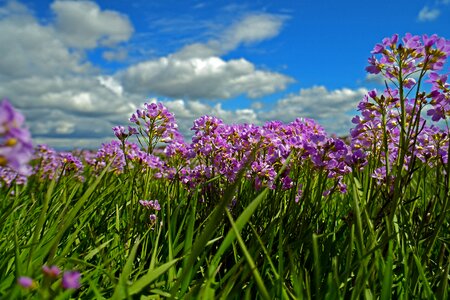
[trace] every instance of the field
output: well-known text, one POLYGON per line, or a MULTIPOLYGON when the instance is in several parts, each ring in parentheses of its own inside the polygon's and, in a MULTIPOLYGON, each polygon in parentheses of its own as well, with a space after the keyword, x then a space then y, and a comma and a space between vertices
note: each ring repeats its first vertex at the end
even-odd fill
POLYGON ((185 141, 178 131, 175 118, 161 103, 149 103, 132 115, 129 127, 117 126, 113 128, 115 139, 95 151, 58 152, 44 145, 33 147, 22 116, 6 100, 0 106, 0 299, 156 299, 165 298, 188 299, 385 299, 447 299, 449 295, 450 265, 450 180, 449 144, 450 89, 445 72, 446 60, 450 52, 450 42, 436 36, 405 36, 401 39, 395 35, 376 45, 369 60, 368 72, 383 77, 386 84, 385 91, 370 91, 357 107, 359 114, 353 118, 354 127, 347 138, 330 137, 314 120, 298 118, 288 125, 274 120, 261 126, 249 124, 225 124, 214 116, 204 116, 194 121, 191 141, 185 141))

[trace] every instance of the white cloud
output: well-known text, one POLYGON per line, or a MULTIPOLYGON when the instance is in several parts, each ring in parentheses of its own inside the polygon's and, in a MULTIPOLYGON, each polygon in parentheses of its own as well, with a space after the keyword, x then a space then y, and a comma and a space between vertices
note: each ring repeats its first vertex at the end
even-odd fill
POLYGON ((257 14, 255 15, 248 15, 240 21, 229 28, 225 33, 223 40, 228 44, 231 49, 241 44, 247 44, 259 42, 268 39, 272 38, 278 35, 282 27, 285 17, 268 14, 257 14))
POLYGON ((436 8, 431 9, 427 6, 424 6, 419 13, 418 18, 418 20, 422 22, 431 21, 437 19, 440 14, 440 10, 436 8))
POLYGON ((18 15, 20 14, 24 16, 22 17, 28 18, 31 13, 31 11, 24 5, 19 2, 15 1, 7 1, 3 7, 0 7, 0 17, 6 17, 12 15, 18 15))
POLYGON ((154 93, 165 96, 175 98, 204 99, 225 99, 244 94, 252 98, 258 97, 285 89, 286 85, 293 82, 292 78, 279 73, 257 70, 253 64, 243 59, 225 61, 218 57, 181 59, 168 56, 155 60, 143 62, 130 67, 121 76, 127 89, 136 93, 154 93))
MULTIPOLYGON (((127 119, 132 111, 142 102, 142 95, 133 95, 125 92, 120 83, 110 76, 101 75, 86 59, 85 54, 81 51, 72 51, 53 23, 41 24, 27 7, 15 1, 11 1, 0 7, 0 68, 0 98, 8 97, 14 105, 26 115, 27 124, 35 138, 34 143, 50 143, 54 146, 63 144, 55 142, 58 138, 71 139, 71 143, 66 143, 65 148, 83 144, 86 138, 91 141, 91 147, 97 147, 101 141, 92 142, 91 137, 113 137, 111 127, 119 122, 127 119)), ((107 35, 109 41, 119 40, 107 35)), ((115 14, 106 14, 107 17, 115 14)), ((98 13, 104 17, 103 12, 98 13)))
POLYGON ((98 79, 101 85, 105 87, 116 94, 118 96, 122 96, 123 94, 123 88, 121 84, 115 79, 113 77, 107 76, 99 76, 98 79))
MULTIPOLYGON (((69 51, 61 41, 55 37, 55 33, 52 27, 42 26, 28 13, 24 10, 16 10, 13 5, 13 9, 8 11, 6 17, 0 19, 0 78, 8 79, 26 77, 31 75, 48 76, 79 73, 86 72, 91 68, 90 64, 82 61, 82 55, 69 51)), ((4 10, 6 15, 7 6, 4 10)))
MULTIPOLYGON (((95 115, 105 115, 117 113, 122 113, 130 110, 133 97, 127 97, 130 95, 119 95, 120 86, 106 87, 93 77, 68 76, 64 77, 42 77, 34 76, 26 78, 13 80, 3 83, 0 87, 0 95, 4 95, 10 98, 21 106, 20 107, 29 109, 42 107, 58 109, 74 114, 95 115), (115 91, 111 89, 118 89, 115 91)), ((109 84, 113 85, 115 83, 111 82, 109 84)))
POLYGON ((217 35, 216 39, 211 39, 205 43, 194 43, 187 45, 178 51, 168 56, 138 63, 130 67, 124 72, 120 72, 120 77, 123 81, 126 88, 135 93, 155 94, 173 98, 204 99, 225 99, 240 95, 245 95, 251 98, 256 98, 279 91, 284 90, 288 84, 294 82, 292 78, 279 73, 259 70, 251 63, 243 58, 226 61, 218 56, 229 52, 240 46, 260 42, 278 35, 286 18, 283 16, 267 14, 253 14, 245 16, 217 35))
POLYGON ((235 49, 241 45, 246 45, 263 41, 277 36, 281 30, 286 17, 277 15, 267 14, 254 14, 252 15, 248 15, 233 24, 227 29, 220 33, 216 39, 211 39, 205 43, 195 43, 187 45, 174 54, 175 57, 180 59, 199 58, 205 58, 213 56, 219 56, 227 53, 235 49))
POLYGON ((76 48, 83 48, 88 49, 97 47, 98 45, 113 46, 120 42, 127 41, 133 32, 133 28, 127 16, 114 11, 106 10, 102 11, 98 5, 94 2, 86 1, 54 1, 51 6, 57 17, 55 27, 62 39, 68 46, 76 48))

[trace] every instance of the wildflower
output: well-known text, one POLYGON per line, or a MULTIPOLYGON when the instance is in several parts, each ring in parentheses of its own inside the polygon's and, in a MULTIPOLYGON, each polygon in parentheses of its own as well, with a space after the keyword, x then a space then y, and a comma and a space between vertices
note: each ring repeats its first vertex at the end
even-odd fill
POLYGON ((45 264, 42 268, 43 274, 49 277, 55 278, 58 277, 61 272, 61 271, 57 266, 53 265, 50 267, 46 265, 45 264))
POLYGON ((77 289, 81 287, 80 278, 81 280, 81 273, 77 271, 65 271, 62 278, 62 287, 65 289, 77 289))
MULTIPOLYGON (((154 214, 150 214, 149 218, 150 220, 150 226, 152 227, 156 224, 157 220, 157 216, 154 214)), ((154 229, 153 227, 152 229, 154 229)))
POLYGON ((122 126, 116 126, 112 128, 112 129, 117 138, 121 141, 123 141, 133 134, 137 134, 137 130, 134 127, 128 126, 128 132, 126 132, 124 127, 122 126))
POLYGON ((27 178, 24 174, 19 174, 13 170, 7 167, 1 167, 0 165, 0 180, 1 184, 0 185, 4 183, 7 187, 11 186, 12 183, 19 184, 17 185, 22 185, 26 183, 27 182, 27 178))
MULTIPOLYGON (((178 141, 182 140, 182 137, 178 130, 178 125, 176 124, 174 115, 161 103, 144 103, 144 110, 138 110, 131 116, 130 121, 139 127, 135 128, 129 127, 128 136, 132 132, 133 134, 138 133, 137 137, 141 145, 147 144, 146 152, 151 154, 159 142, 170 143, 173 141, 178 141)), ((114 130, 119 139, 124 137, 126 135, 123 128, 118 127, 114 130)))
POLYGON ((145 200, 139 200, 139 203, 143 206, 148 209, 153 209, 157 211, 159 211, 161 208, 159 203, 158 200, 149 200, 151 201, 145 200))
POLYGON ((63 169, 64 173, 64 175, 75 174, 73 175, 81 181, 85 180, 84 179, 82 175, 82 174, 84 167, 80 159, 71 153, 61 152, 63 153, 59 153, 59 158, 58 156, 59 163, 63 169))
POLYGON ((22 276, 18 278, 17 283, 24 288, 29 289, 29 288, 33 288, 37 285, 36 284, 31 277, 22 276))
POLYGON ((24 127, 24 119, 23 115, 15 110, 9 102, 9 101, 5 99, 0 104, 0 167, 7 167, 19 174, 28 175, 31 173, 31 169, 29 168, 28 163, 32 156, 32 146, 31 137, 28 129, 24 127))

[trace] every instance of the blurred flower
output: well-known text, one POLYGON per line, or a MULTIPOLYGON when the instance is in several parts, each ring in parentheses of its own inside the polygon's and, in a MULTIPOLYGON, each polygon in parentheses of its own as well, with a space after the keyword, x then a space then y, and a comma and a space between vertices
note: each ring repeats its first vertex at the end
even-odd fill
POLYGON ((54 265, 50 267, 46 265, 45 264, 42 268, 43 273, 46 275, 46 276, 55 278, 56 277, 61 273, 61 271, 58 267, 54 265))
POLYGON ((128 132, 126 132, 125 128, 122 126, 116 126, 112 128, 112 129, 117 138, 121 141, 123 141, 125 140, 130 136, 138 133, 136 129, 130 126, 128 126, 128 132))
POLYGON ((24 276, 22 276, 18 278, 17 283, 21 286, 28 289, 31 288, 35 287, 36 285, 32 278, 24 276))
POLYGON ((0 104, 0 167, 7 167, 19 174, 24 175, 29 175, 31 172, 31 168, 27 165, 32 156, 32 145, 31 136, 28 130, 24 125, 24 119, 23 115, 15 110, 8 100, 4 99, 0 104))
POLYGON ((143 206, 148 209, 153 209, 159 211, 161 208, 159 203, 158 200, 149 200, 151 201, 145 200, 139 200, 139 203, 143 206))
POLYGON ((81 273, 77 271, 65 271, 62 278, 62 287, 65 289, 77 289, 81 287, 80 278, 81 280, 81 273))

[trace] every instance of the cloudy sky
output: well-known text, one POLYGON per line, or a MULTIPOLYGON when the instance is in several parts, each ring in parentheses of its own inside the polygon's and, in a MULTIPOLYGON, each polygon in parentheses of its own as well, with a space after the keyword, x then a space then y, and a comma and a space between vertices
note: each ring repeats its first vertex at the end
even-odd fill
POLYGON ((297 117, 315 118, 330 133, 347 134, 356 105, 366 91, 379 85, 376 78, 366 76, 364 68, 374 44, 395 33, 434 34, 450 39, 450 0, 401 1, 383 0, 375 1, 276 0, 204 1, 196 0, 134 1, 112 0, 90 1, 0 1, 0 98, 7 98, 24 113, 36 143, 45 143, 58 148, 86 147, 93 148, 113 138, 111 127, 115 125, 127 125, 130 114, 144 103, 156 99, 163 102, 175 114, 181 129, 188 137, 193 120, 205 114, 218 116, 230 123, 243 122, 261 124, 268 120, 291 121, 297 117))

